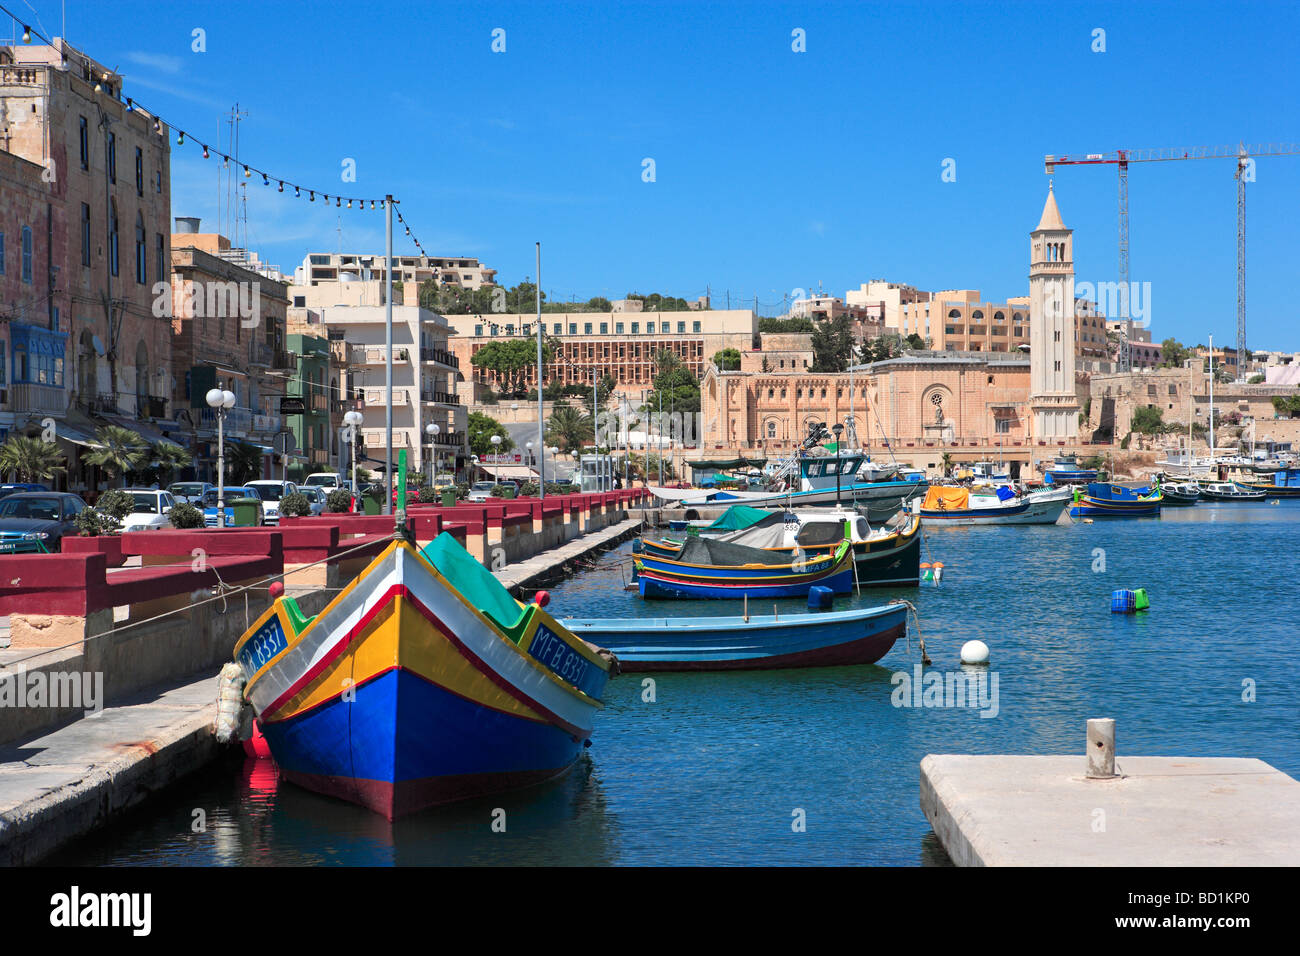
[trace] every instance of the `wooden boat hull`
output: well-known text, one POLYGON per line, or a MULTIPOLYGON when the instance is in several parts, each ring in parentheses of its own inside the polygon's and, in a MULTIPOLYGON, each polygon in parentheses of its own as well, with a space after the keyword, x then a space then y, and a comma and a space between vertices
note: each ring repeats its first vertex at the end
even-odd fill
POLYGON ((881 659, 906 632, 906 606, 901 604, 846 611, 773 616, 726 617, 589 620, 564 620, 565 626, 588 641, 615 651, 623 671, 716 671, 872 664, 881 659))
POLYGON ((996 507, 949 510, 921 508, 920 516, 932 527, 1037 524, 1055 524, 1071 501, 1069 492, 1040 492, 996 507))
POLYGON ((1266 498, 1300 498, 1300 486, 1283 486, 1272 484, 1250 483, 1243 486, 1252 490, 1264 492, 1266 498))
POLYGON ((1118 502, 1094 498, 1085 495, 1080 497, 1079 502, 1070 508, 1071 517, 1132 517, 1159 516, 1163 499, 1153 502, 1118 502))
POLYGON ((245 692, 272 753, 286 779, 312 790, 361 804, 391 819, 435 805, 539 783, 565 772, 579 756, 590 733, 611 665, 537 606, 520 607, 518 620, 502 625, 482 611, 414 549, 403 542, 394 544, 306 625, 281 597, 236 644, 236 658, 250 678, 245 692))
POLYGON ((1162 492, 1163 499, 1162 506, 1187 506, 1194 505, 1201 500, 1201 494, 1190 495, 1164 488, 1162 492))

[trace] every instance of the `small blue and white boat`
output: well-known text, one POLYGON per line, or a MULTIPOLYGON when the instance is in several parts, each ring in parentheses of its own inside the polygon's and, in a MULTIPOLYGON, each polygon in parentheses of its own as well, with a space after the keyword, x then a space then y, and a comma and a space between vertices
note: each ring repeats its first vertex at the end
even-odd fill
POLYGON ((1062 455, 1057 457, 1053 464, 1045 470, 1045 484, 1078 484, 1095 482, 1098 476, 1098 470, 1080 467, 1076 455, 1062 455))
POLYGON ((575 635, 616 655, 623 671, 739 670, 871 664, 883 657, 906 632, 907 604, 891 604, 877 607, 786 615, 759 615, 724 617, 617 619, 564 619, 562 625, 575 635))

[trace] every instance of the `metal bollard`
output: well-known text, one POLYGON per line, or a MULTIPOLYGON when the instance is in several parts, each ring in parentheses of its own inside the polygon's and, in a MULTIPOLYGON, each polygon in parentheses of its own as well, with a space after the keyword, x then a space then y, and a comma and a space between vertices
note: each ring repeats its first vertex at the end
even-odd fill
POLYGON ((1086 777, 1091 778, 1109 778, 1115 776, 1115 720, 1110 718, 1099 718, 1087 720, 1087 750, 1086 754, 1087 766, 1086 777))

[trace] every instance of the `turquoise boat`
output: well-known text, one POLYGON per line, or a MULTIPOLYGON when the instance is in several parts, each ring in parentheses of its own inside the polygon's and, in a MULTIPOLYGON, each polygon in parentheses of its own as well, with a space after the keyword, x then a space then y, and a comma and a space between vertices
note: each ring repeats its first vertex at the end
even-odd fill
POLYGON ((615 653, 623 671, 713 671, 869 664, 879 661, 906 632, 906 604, 893 604, 869 608, 785 615, 631 619, 563 619, 562 624, 576 636, 615 653))
POLYGON ((1070 509, 1071 517, 1130 517, 1159 516, 1164 497, 1158 487, 1153 489, 1146 487, 1135 489, 1108 483, 1092 482, 1087 485, 1086 492, 1077 489, 1075 493, 1075 502, 1070 509))

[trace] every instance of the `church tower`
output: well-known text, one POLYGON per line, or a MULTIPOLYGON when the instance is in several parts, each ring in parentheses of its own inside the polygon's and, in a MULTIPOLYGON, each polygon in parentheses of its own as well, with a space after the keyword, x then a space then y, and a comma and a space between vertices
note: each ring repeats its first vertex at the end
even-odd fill
POLYGON ((1030 405, 1033 415, 1033 434, 1036 439, 1073 441, 1077 438, 1079 407, 1075 391, 1075 334, 1074 273, 1072 255, 1072 230, 1065 228, 1050 185, 1049 192, 1038 226, 1031 234, 1030 309, 1030 405))

